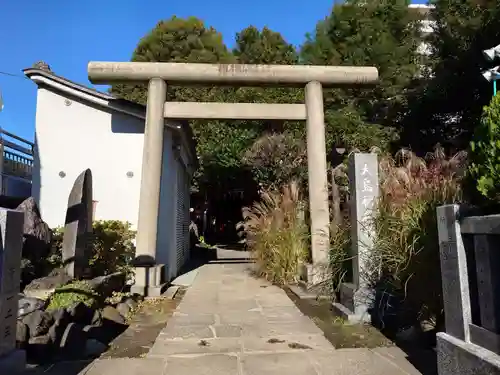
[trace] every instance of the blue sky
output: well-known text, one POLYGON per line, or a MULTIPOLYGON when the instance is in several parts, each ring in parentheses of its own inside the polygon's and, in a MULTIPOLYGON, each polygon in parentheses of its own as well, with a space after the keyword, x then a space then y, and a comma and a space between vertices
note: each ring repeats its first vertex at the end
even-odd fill
POLYGON ((250 25, 260 27, 267 26, 282 33, 289 42, 297 45, 301 44, 306 33, 314 30, 316 22, 328 15, 334 0, 252 0, 252 2, 220 0, 94 0, 77 1, 57 0, 36 1, 19 0, 0 0, 0 85, 5 107, 0 114, 0 127, 33 141, 36 109, 36 85, 29 80, 1 73, 6 73, 22 76, 21 70, 31 66, 37 61, 42 60, 47 62, 55 73, 77 82, 89 85, 86 72, 87 63, 91 60, 116 61, 128 61, 139 39, 152 29, 158 21, 176 15, 180 17, 197 16, 222 33, 227 46, 233 46, 235 33, 250 25))

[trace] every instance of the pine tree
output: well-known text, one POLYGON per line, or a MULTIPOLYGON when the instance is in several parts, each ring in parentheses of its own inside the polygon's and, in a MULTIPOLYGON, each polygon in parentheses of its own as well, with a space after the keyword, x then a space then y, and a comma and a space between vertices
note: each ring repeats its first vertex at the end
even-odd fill
POLYGON ((314 36, 309 36, 301 51, 301 60, 306 63, 331 65, 374 66, 378 68, 380 81, 373 89, 359 88, 331 90, 325 93, 325 106, 327 110, 329 141, 345 143, 349 146, 365 146, 369 144, 386 147, 393 138, 392 128, 407 105, 407 99, 418 79, 421 68, 425 61, 424 56, 417 51, 421 41, 418 14, 409 10, 409 0, 374 0, 369 2, 358 0, 351 0, 334 6, 332 13, 328 18, 319 22, 314 36), (359 132, 359 126, 366 126, 366 134, 370 139, 363 140, 359 132))

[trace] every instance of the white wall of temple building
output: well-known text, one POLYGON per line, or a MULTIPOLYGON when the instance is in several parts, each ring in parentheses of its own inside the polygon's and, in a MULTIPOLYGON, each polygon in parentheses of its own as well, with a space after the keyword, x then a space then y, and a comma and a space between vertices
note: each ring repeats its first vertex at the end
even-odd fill
MULTIPOLYGON (((30 68, 23 72, 38 85, 36 117, 35 146, 33 173, 33 195, 38 202, 43 220, 52 228, 64 226, 69 193, 76 178, 87 168, 91 169, 93 182, 94 220, 117 220, 131 222, 133 229, 137 227, 142 168, 145 112, 143 107, 88 88, 56 75, 49 70, 30 68)), ((174 277, 187 259, 189 252, 189 191, 195 156, 193 152, 191 134, 180 124, 165 126, 156 255, 156 261, 167 266, 167 277, 174 277)))

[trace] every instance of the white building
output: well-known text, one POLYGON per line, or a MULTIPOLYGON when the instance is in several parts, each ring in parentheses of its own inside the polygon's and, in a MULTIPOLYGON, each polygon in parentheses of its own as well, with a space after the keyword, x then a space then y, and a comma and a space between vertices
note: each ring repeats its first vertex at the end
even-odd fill
MULTIPOLYGON (((69 193, 77 176, 88 167, 92 172, 93 182, 94 220, 116 220, 127 221, 137 228, 143 149, 145 107, 109 95, 70 81, 53 73, 46 64, 39 67, 24 69, 24 74, 37 84, 36 130, 33 175, 33 195, 38 202, 43 220, 52 228, 64 225, 69 193)), ((159 215, 156 257, 157 264, 166 264, 166 277, 170 279, 175 276, 189 255, 189 199, 190 181, 196 165, 196 158, 193 137, 188 124, 167 122, 165 127, 159 215)))

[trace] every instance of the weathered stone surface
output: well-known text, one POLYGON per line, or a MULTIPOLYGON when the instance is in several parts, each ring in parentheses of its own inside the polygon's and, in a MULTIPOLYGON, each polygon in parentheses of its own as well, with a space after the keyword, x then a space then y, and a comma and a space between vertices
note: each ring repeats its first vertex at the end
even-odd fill
POLYGON ((246 355, 241 359, 242 367, 244 373, 250 375, 284 374, 291 375, 316 374, 314 366, 306 354, 298 352, 296 353, 270 353, 255 355, 246 355))
POLYGON ((161 332, 160 337, 170 339, 176 339, 174 338, 183 339, 188 339, 194 338, 201 339, 214 338, 214 334, 210 327, 202 325, 192 326, 183 326, 167 325, 167 327, 161 332))
POLYGON ((23 213, 14 210, 0 209, 0 356, 5 355, 15 350, 16 342, 16 323, 19 305, 18 307, 21 267, 22 236, 24 216, 23 213))
POLYGON ((135 310, 138 306, 138 305, 137 301, 132 298, 128 298, 124 301, 124 303, 128 304, 131 310, 135 310))
POLYGON ((92 231, 92 212, 93 208, 92 201, 92 174, 89 168, 87 169, 77 177, 69 196, 66 215, 62 249, 62 256, 66 271, 69 276, 77 278, 83 277, 88 270, 89 246, 88 246, 92 231))
POLYGON ((102 315, 100 310, 95 310, 94 314, 92 318, 91 324, 97 326, 102 324, 102 315))
POLYGON ((64 308, 59 308, 50 312, 52 315, 55 323, 64 323, 68 324, 71 320, 72 318, 69 312, 64 308))
POLYGON ((203 340, 197 339, 171 340, 173 339, 158 339, 148 353, 148 357, 167 357, 171 355, 202 354, 233 353, 241 352, 242 346, 239 338, 216 338, 214 339, 207 339, 203 340))
POLYGON ((47 333, 51 325, 53 324, 54 320, 51 314, 47 312, 39 310, 36 310, 31 313, 25 316, 22 321, 29 327, 30 337, 35 337, 43 335, 47 333))
POLYGON ((112 274, 104 276, 100 276, 90 280, 88 282, 98 294, 104 297, 110 296, 115 291, 121 291, 125 285, 126 281, 126 277, 124 273, 120 272, 117 272, 112 274))
POLYGON ((51 340, 55 345, 59 345, 66 329, 69 324, 69 322, 65 320, 60 320, 56 322, 49 328, 48 334, 51 339, 51 340))
POLYGON ((174 312, 174 313, 171 319, 172 322, 171 325, 183 326, 192 325, 212 325, 216 323, 216 319, 214 314, 195 313, 191 314, 180 315, 180 314, 174 312))
POLYGON ((216 337, 226 338, 233 337, 239 337, 242 335, 243 329, 241 326, 237 325, 216 325, 212 327, 214 328, 216 337))
POLYGON ((26 286, 23 292, 25 296, 43 299, 47 299, 48 296, 53 293, 55 289, 64 285, 73 279, 65 273, 64 269, 54 269, 48 276, 36 279, 26 286))
POLYGON ((21 321, 17 320, 16 335, 16 347, 19 349, 25 349, 28 343, 30 336, 29 328, 26 324, 21 321))
POLYGON ((46 304, 44 300, 38 298, 32 297, 28 297, 21 294, 20 294, 18 302, 18 318, 26 315, 36 310, 43 310, 46 304))
POLYGON ((443 333, 439 333, 437 337, 438 371, 440 375, 468 375, 477 374, 500 375, 500 356, 492 352, 477 345, 465 342, 448 334, 443 333))
POLYGON ((336 350, 325 337, 323 334, 316 334, 314 335, 277 335, 269 338, 249 337, 243 337, 241 340, 244 352, 248 353, 259 352, 295 352, 304 350, 308 351, 310 350, 332 352, 336 350))
MULTIPOLYGON (((235 355, 213 354, 215 355, 202 356, 187 358, 179 358, 173 357, 168 359, 167 364, 167 374, 187 374, 220 375, 231 375, 238 374, 238 360, 235 355)), ((274 374, 281 374, 281 372, 277 372, 274 374)), ((309 373, 314 375, 314 372, 309 373)))
POLYGON ((119 324, 125 324, 125 319, 118 311, 118 310, 111 306, 106 306, 101 312, 102 319, 108 320, 119 324))
MULTIPOLYGON (((166 362, 162 359, 116 358, 118 359, 102 359, 94 362, 90 369, 84 374, 87 375, 120 374, 133 375, 141 375, 145 374, 150 375, 161 375, 170 374, 170 372, 165 372, 166 368, 166 362)), ((181 373, 172 372, 172 374, 179 374, 181 373)), ((220 375, 224 375, 222 372, 220 375)))
POLYGON ((21 204, 15 209, 24 213, 23 246, 22 254, 24 258, 26 258, 32 261, 36 260, 45 259, 49 253, 50 249, 52 234, 48 225, 42 220, 40 212, 34 198, 30 197, 21 203, 21 204))
POLYGON ((131 310, 129 305, 125 303, 120 303, 116 306, 116 310, 126 319, 130 311, 131 310))
POLYGON ((95 339, 87 339, 85 346, 85 352, 86 356, 89 356, 94 357, 99 356, 107 350, 107 345, 106 345, 99 341, 95 339))

